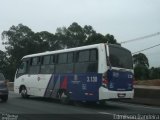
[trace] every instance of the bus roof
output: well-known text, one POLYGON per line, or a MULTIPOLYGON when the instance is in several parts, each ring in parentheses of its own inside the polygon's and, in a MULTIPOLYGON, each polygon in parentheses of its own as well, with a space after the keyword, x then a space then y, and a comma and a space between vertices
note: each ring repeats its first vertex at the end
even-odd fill
POLYGON ((98 48, 100 46, 106 44, 104 43, 99 43, 101 44, 97 44, 82 46, 80 47, 70 48, 59 50, 52 51, 48 51, 40 53, 32 54, 24 56, 22 59, 32 57, 40 56, 53 54, 60 53, 69 52, 73 51, 82 50, 94 48, 98 48))

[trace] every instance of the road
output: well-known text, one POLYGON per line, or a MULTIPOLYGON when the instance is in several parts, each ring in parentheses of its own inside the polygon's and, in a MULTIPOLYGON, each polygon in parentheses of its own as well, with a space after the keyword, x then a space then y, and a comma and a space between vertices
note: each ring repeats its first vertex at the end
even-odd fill
MULTIPOLYGON (((30 120, 34 119, 41 120, 47 119, 52 120, 53 118, 62 119, 62 118, 66 120, 66 118, 72 120, 72 119, 76 120, 91 119, 97 119, 95 120, 103 119, 107 120, 108 119, 112 119, 116 118, 116 115, 136 115, 134 116, 142 115, 147 114, 145 115, 156 114, 160 114, 160 107, 156 107, 140 105, 130 104, 129 103, 115 102, 107 101, 107 104, 104 106, 102 106, 94 104, 84 104, 64 105, 60 104, 59 101, 50 99, 46 99, 37 97, 32 97, 28 99, 22 99, 19 95, 12 92, 10 92, 9 99, 7 103, 4 103, 0 102, 0 111, 1 117, 0 115, 0 120, 6 116, 11 117, 17 117, 18 114, 18 120, 30 120)), ((159 118, 157 119, 160 119, 160 115, 159 118)))

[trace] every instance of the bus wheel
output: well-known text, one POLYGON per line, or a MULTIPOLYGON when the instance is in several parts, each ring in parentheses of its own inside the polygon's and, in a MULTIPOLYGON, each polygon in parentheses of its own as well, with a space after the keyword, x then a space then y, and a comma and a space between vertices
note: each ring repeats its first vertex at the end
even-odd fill
POLYGON ((59 94, 59 98, 61 103, 64 104, 69 104, 70 101, 69 94, 67 91, 61 91, 59 94))
POLYGON ((21 88, 21 92, 20 93, 23 99, 24 98, 28 98, 30 96, 27 94, 27 90, 25 86, 22 86, 21 88))

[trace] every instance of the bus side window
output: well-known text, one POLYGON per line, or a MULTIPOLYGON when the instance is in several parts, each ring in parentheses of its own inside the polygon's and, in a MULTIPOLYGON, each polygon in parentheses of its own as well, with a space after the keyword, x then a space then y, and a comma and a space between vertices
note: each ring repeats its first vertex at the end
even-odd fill
POLYGON ((22 74, 26 73, 27 69, 27 61, 23 61, 20 66, 18 70, 18 74, 22 74))
POLYGON ((49 74, 54 72, 54 64, 51 64, 53 61, 52 57, 53 58, 52 56, 43 56, 42 58, 42 62, 40 72, 42 74, 49 74))
POLYGON ((91 73, 91 72, 93 73, 98 71, 98 61, 97 63, 98 59, 98 54, 97 49, 90 49, 92 50, 87 50, 79 51, 75 52, 77 53, 76 56, 75 71, 75 73, 91 73))
POLYGON ((90 51, 90 60, 88 65, 87 72, 97 72, 98 70, 98 50, 97 49, 93 49, 91 50, 90 51))
POLYGON ((86 73, 88 68, 89 62, 89 50, 84 50, 80 51, 77 51, 76 54, 76 58, 75 69, 75 73, 86 73))
POLYGON ((40 69, 40 57, 34 57, 32 58, 31 59, 29 69, 29 74, 38 74, 40 69))
POLYGON ((70 53, 63 53, 56 55, 58 56, 55 72, 58 73, 73 73, 73 65, 74 67, 73 58, 73 52, 68 52, 70 53))
POLYGON ((44 65, 48 65, 50 62, 50 56, 43 56, 43 60, 42 64, 44 65))
POLYGON ((32 58, 31 66, 32 65, 37 65, 38 63, 38 59, 39 58, 36 57, 32 58))
POLYGON ((20 65, 17 72, 16 77, 17 78, 25 74, 27 74, 28 61, 23 61, 20 65))
POLYGON ((68 52, 67 63, 71 64, 69 63, 73 63, 73 52, 70 52, 69 54, 68 52))
POLYGON ((78 62, 85 62, 89 61, 89 50, 83 50, 85 51, 80 51, 78 54, 78 62))
POLYGON ((98 53, 96 49, 92 49, 91 51, 90 49, 90 61, 93 62, 94 62, 98 60, 98 54, 96 53, 98 53))
POLYGON ((62 53, 58 55, 58 64, 62 64, 67 63, 67 53, 62 53))
POLYGON ((65 73, 66 71, 67 55, 67 53, 59 53, 61 54, 57 54, 56 57, 56 64, 55 73, 65 73))
POLYGON ((56 55, 51 55, 50 62, 50 64, 55 64, 56 62, 56 55))

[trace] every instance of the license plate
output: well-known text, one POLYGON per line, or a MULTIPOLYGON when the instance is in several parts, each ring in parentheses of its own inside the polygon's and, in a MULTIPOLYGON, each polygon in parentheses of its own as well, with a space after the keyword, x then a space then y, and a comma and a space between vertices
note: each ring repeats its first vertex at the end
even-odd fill
POLYGON ((118 98, 124 98, 126 95, 126 93, 119 93, 117 94, 118 98))

